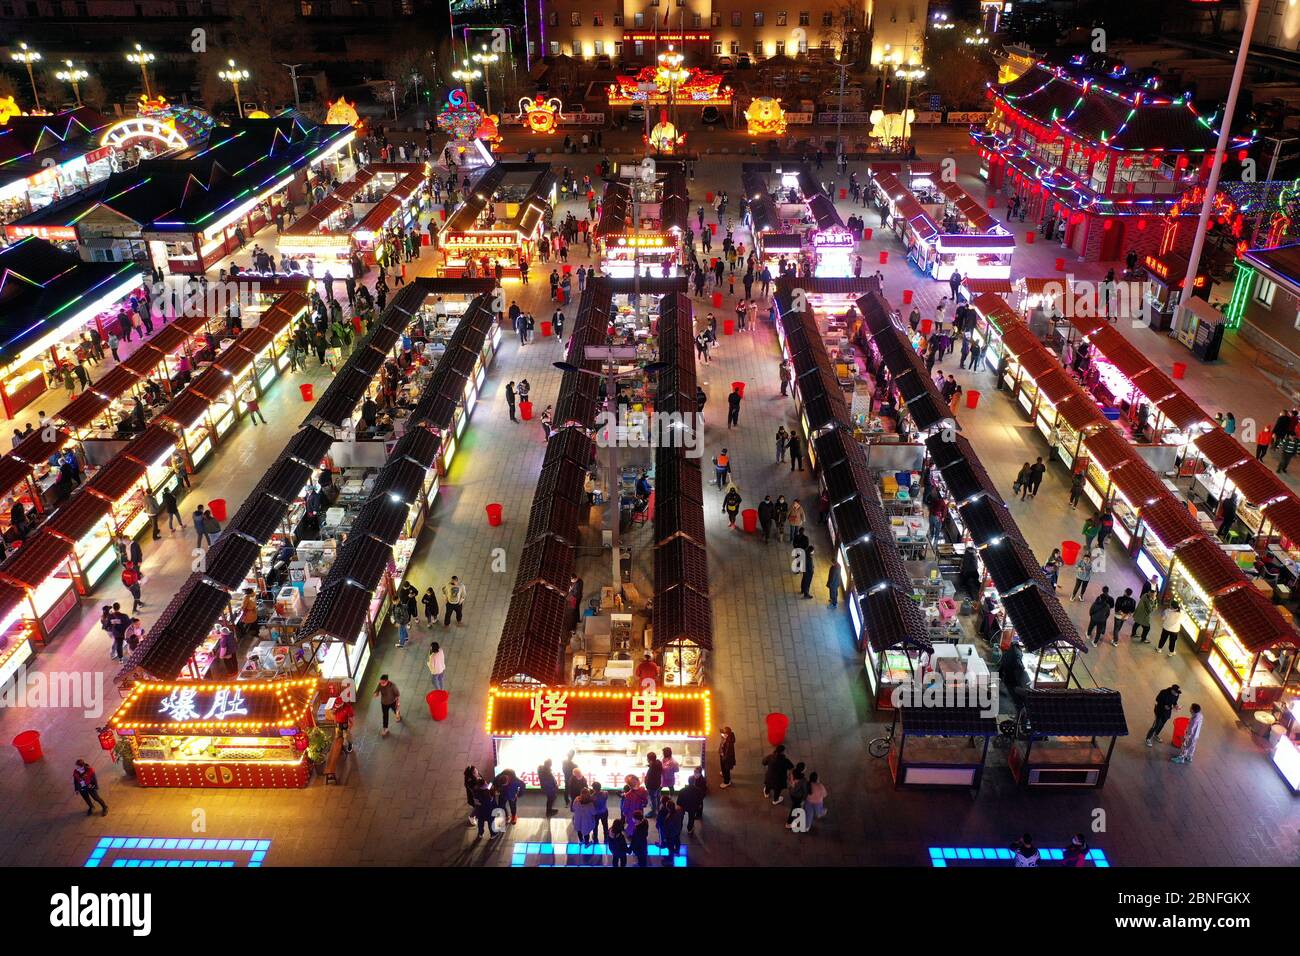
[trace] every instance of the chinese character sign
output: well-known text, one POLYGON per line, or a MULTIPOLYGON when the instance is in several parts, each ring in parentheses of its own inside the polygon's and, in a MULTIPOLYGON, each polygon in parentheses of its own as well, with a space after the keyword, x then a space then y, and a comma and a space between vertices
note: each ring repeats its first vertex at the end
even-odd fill
POLYGON ((159 712, 170 717, 175 722, 209 721, 220 722, 236 716, 247 716, 249 711, 241 688, 221 688, 216 691, 208 708, 202 714, 197 688, 176 688, 159 703, 159 712))
POLYGON ((159 707, 160 713, 170 716, 172 720, 178 722, 193 721, 199 719, 196 703, 197 689, 193 688, 173 689, 167 697, 163 699, 159 707))
POLYGON ((559 691, 540 691, 532 697, 530 703, 532 718, 530 729, 539 729, 545 731, 559 731, 564 729, 568 710, 568 693, 559 691))
POLYGON ((631 698, 628 724, 631 729, 645 731, 656 730, 665 724, 664 701, 662 697, 655 692, 634 694, 631 698))

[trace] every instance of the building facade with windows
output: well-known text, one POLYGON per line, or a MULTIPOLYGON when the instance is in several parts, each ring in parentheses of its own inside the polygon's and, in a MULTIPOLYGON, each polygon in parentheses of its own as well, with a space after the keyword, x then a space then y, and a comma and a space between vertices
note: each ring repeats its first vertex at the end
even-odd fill
MULTIPOLYGON (((832 55, 846 44, 852 53, 870 23, 873 0, 790 0, 760 0, 748 3, 725 0, 547 0, 539 23, 529 25, 529 44, 533 55, 564 56, 587 60, 608 56, 613 61, 650 63, 670 43, 686 53, 689 63, 705 63, 721 57, 761 59, 782 55, 794 57, 802 53, 832 55)), ((918 35, 924 31, 925 4, 915 0, 920 11, 918 35)), ((913 0, 897 0, 902 7, 913 0)))

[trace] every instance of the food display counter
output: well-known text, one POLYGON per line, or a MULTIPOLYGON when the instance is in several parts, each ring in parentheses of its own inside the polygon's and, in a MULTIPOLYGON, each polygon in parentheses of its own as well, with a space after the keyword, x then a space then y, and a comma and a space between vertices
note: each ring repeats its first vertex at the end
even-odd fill
POLYGON ((315 725, 313 711, 319 682, 315 677, 272 681, 194 682, 137 682, 120 708, 109 720, 109 727, 129 743, 138 784, 147 787, 184 787, 253 789, 306 787, 310 779, 312 766, 307 756, 307 734, 315 725))
POLYGON ((1295 669, 1296 645, 1294 631, 1266 595, 1246 583, 1216 596, 1214 603, 1215 624, 1206 659, 1208 668, 1235 707, 1242 711, 1270 710, 1283 696, 1284 691, 1298 692, 1300 678, 1295 669))
POLYGON ((97 495, 84 492, 77 495, 53 516, 46 529, 51 534, 72 544, 71 574, 79 594, 89 594, 118 561, 118 553, 114 546, 115 532, 111 505, 97 495))
POLYGON ((977 793, 982 780, 990 740, 998 735, 996 718, 984 714, 979 707, 904 706, 895 710, 891 729, 888 762, 895 788, 965 788, 977 793))
POLYGON ((485 728, 494 743, 494 775, 510 769, 531 787, 538 787, 537 768, 548 758, 557 772, 570 751, 589 783, 598 780, 611 795, 620 793, 628 776, 643 777, 646 753, 670 747, 679 764, 678 781, 688 780, 698 766, 707 773, 706 750, 713 724, 711 694, 707 688, 641 693, 633 690, 560 687, 517 689, 493 687, 489 690, 485 728))
POLYGON ((1129 735, 1120 693, 1113 690, 1096 688, 1080 690, 1031 690, 1026 694, 1025 705, 1028 733, 1025 739, 1016 741, 1008 754, 1008 763, 1016 783, 1028 788, 1076 788, 1099 789, 1104 786, 1117 738, 1129 735))
POLYGON ((28 601, 27 594, 22 588, 6 582, 0 582, 0 687, 9 686, 16 673, 33 657, 35 652, 31 637, 31 623, 23 613, 28 601))
POLYGON ((29 638, 41 645, 48 644, 77 603, 78 598, 72 562, 72 546, 62 539, 43 531, 28 536, 21 549, 0 568, 0 579, 26 591, 26 600, 21 612, 29 638))

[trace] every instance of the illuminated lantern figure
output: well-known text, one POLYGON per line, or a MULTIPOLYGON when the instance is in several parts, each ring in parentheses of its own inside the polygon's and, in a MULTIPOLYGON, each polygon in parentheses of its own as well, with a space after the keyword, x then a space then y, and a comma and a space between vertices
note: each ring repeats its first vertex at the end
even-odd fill
POLYGON ((519 117, 531 132, 543 134, 554 132, 563 118, 562 111, 562 101, 556 97, 543 101, 536 101, 530 97, 522 97, 519 102, 519 117))
POLYGON ((17 105, 14 96, 9 96, 5 97, 0 97, 0 125, 5 125, 10 117, 15 116, 22 115, 22 111, 17 105))
POLYGON ((246 114, 246 119, 269 119, 270 117, 268 113, 262 110, 255 110, 246 114))
POLYGON ((902 113, 893 113, 887 114, 878 108, 870 112, 870 120, 873 125, 871 136, 878 140, 901 139, 904 133, 905 125, 909 126, 915 122, 915 111, 908 108, 906 119, 902 113))
POLYGON ((475 137, 494 147, 500 146, 501 138, 499 131, 499 119, 496 115, 482 114, 481 120, 475 133, 475 137))
POLYGON ((145 114, 160 112, 167 110, 170 105, 165 97, 159 94, 152 97, 142 94, 138 99, 138 113, 145 114))
POLYGON ((685 135, 678 135, 677 128, 668 119, 667 110, 660 110, 660 119, 650 132, 648 139, 650 144, 661 153, 670 154, 685 141, 685 135))
POLYGON ((781 135, 786 132, 787 124, 784 111, 778 98, 758 97, 753 99, 745 112, 749 134, 754 136, 763 135, 781 135))
POLYGON ((469 140, 474 138, 482 122, 483 112, 476 104, 468 99, 463 89, 453 89, 448 96, 448 104, 439 113, 436 119, 436 125, 457 140, 469 140))
POLYGON ((346 125, 356 127, 360 127, 360 118, 353 104, 348 102, 346 98, 340 97, 339 99, 330 103, 324 124, 331 125, 346 125))

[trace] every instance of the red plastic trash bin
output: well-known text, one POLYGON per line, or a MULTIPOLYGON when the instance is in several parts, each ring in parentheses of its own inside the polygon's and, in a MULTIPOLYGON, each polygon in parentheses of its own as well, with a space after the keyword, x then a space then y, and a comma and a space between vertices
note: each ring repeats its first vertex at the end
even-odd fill
POLYGON ((888 262, 889 253, 886 251, 881 251, 879 254, 879 264, 887 264, 888 262))
POLYGON ((1058 272, 1063 272, 1065 269, 1065 259, 1061 257, 1057 257, 1055 261, 1055 270, 1058 272))
POLYGON ((218 498, 209 502, 209 508, 214 518, 219 522, 225 522, 227 519, 227 501, 223 498, 218 498))
POLYGON ((768 713, 765 719, 769 745, 774 747, 783 743, 787 733, 789 724, 789 719, 787 715, 778 712, 768 713))
POLYGON ((552 334, 552 323, 548 320, 543 320, 541 323, 541 335, 546 338, 552 334))
POLYGON ((839 188, 839 200, 844 201, 847 197, 847 188, 839 188))
POLYGON ((1174 362, 1172 369, 1172 377, 1177 380, 1184 379, 1186 373, 1187 367, 1186 363, 1178 362, 1174 362))
POLYGON ((1073 565, 1077 560, 1081 551, 1081 543, 1073 540, 1067 540, 1062 542, 1060 547, 1062 560, 1065 565, 1073 565))
POLYGON ((745 382, 741 381, 736 381, 731 383, 732 390, 738 391, 743 399, 745 388, 745 382))
POLYGON ((720 308, 722 305, 722 294, 718 292, 713 292, 711 298, 711 303, 714 308, 720 308))
POLYGON ((562 275, 572 275, 572 264, 564 264, 562 267, 562 275))
POLYGON ((300 394, 304 402, 312 402, 314 399, 314 387, 312 383, 304 383, 300 385, 300 394))
POLYGON ((489 503, 485 508, 489 525, 493 527, 501 526, 502 521, 503 506, 499 503, 489 503))
POLYGON ((998 204, 997 196, 992 196, 987 199, 987 208, 991 210, 997 208, 998 204))
POLYGON ((863 238, 868 241, 872 240, 873 234, 873 228, 865 228, 863 231, 863 238))
POLYGON ((445 222, 447 218, 447 211, 445 207, 439 209, 440 221, 445 222))
POLYGON ((429 233, 425 232, 420 234, 420 243, 422 247, 428 247, 430 244, 430 237, 429 233))
POLYGON ((1035 231, 1031 230, 1026 232, 1025 236, 1025 240, 1027 244, 1034 244, 1036 237, 1035 231))
POLYGON ((563 288, 558 288, 556 291, 556 299, 559 304, 564 304, 566 300, 565 292, 563 288))
POLYGON ((713 203, 715 198, 713 192, 709 191, 710 192, 706 192, 706 201, 709 203, 713 203))
POLYGON ((921 334, 928 337, 931 333, 933 328, 933 321, 930 319, 921 319, 919 326, 919 330, 921 334))
POLYGON ((977 409, 981 394, 979 390, 970 390, 966 392, 966 407, 969 409, 977 409))
POLYGON ((41 747, 39 731, 28 730, 20 733, 14 737, 12 743, 18 751, 24 763, 29 764, 42 760, 43 752, 41 747))
POLYGON ((757 527, 758 514, 756 509, 744 509, 741 514, 744 531, 748 533, 754 533, 757 527))
POLYGON ((1186 732, 1190 723, 1190 717, 1183 716, 1175 719, 1173 727, 1173 737, 1171 742, 1174 747, 1181 748, 1183 745, 1186 732))
POLYGON ((723 320, 723 332, 725 336, 733 335, 735 331, 735 319, 728 318, 723 320))
POLYGON ((429 692, 426 696, 426 700, 430 713, 431 718, 436 721, 442 721, 446 719, 448 714, 449 692, 436 689, 429 692))
POLYGON ((717 223, 710 223, 709 227, 711 235, 716 235, 717 229, 717 223))
POLYGON ((909 289, 905 289, 903 292, 902 300, 904 304, 911 304, 913 301, 913 290, 909 289))
POLYGON ((532 420, 533 404, 531 401, 523 401, 519 403, 520 416, 522 420, 527 421, 532 420))

